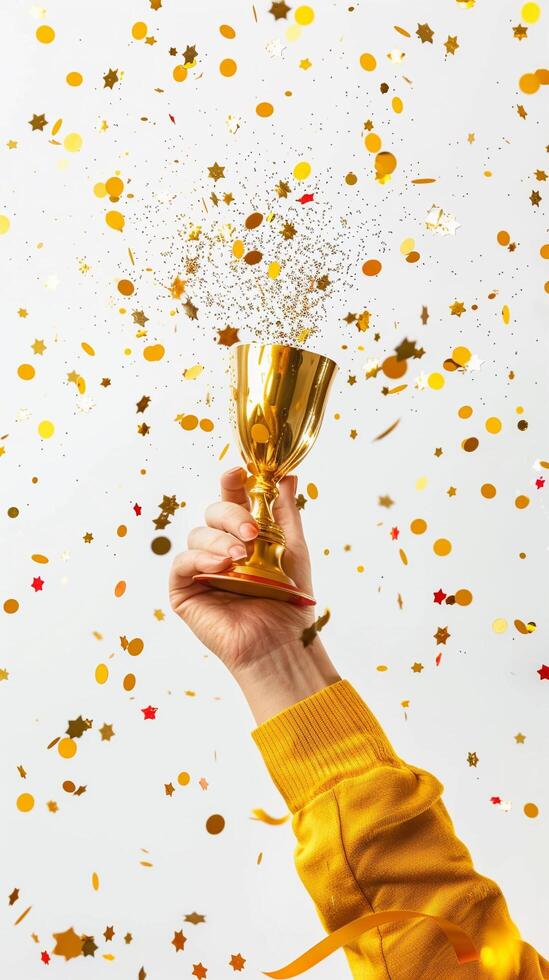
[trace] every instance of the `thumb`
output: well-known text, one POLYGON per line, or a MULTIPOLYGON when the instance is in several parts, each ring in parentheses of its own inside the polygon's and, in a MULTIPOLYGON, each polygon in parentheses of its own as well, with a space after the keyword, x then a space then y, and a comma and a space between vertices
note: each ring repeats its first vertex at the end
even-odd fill
POLYGON ((275 521, 279 524, 284 533, 286 541, 286 550, 283 563, 286 571, 294 580, 299 587, 312 594, 311 568, 309 554, 299 509, 296 504, 295 495, 297 487, 297 476, 284 476, 279 485, 279 495, 274 502, 273 513, 275 521))

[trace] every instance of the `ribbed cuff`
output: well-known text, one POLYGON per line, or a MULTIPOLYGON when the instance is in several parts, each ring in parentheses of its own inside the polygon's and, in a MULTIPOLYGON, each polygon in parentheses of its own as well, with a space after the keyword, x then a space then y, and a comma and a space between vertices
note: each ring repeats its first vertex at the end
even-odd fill
POLYGON ((251 732, 275 783, 292 812, 299 810, 314 797, 342 780, 372 769, 381 764, 398 766, 402 765, 377 720, 351 684, 344 679, 327 687, 276 715, 251 732))

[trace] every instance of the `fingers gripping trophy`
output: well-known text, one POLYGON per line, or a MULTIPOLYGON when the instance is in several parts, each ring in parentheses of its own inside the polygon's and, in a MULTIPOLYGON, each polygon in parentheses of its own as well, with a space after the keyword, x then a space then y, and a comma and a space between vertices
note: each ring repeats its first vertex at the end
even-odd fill
POLYGON ((315 598, 300 590, 283 569, 285 542, 283 531, 273 518, 273 504, 278 495, 278 482, 301 462, 314 444, 320 429, 332 383, 338 368, 330 358, 286 345, 250 343, 236 346, 231 351, 231 384, 230 413, 242 456, 254 481, 249 490, 252 506, 251 513, 259 528, 251 556, 236 563, 226 572, 196 574, 193 579, 216 588, 245 595, 289 601, 297 605, 315 605, 315 598))

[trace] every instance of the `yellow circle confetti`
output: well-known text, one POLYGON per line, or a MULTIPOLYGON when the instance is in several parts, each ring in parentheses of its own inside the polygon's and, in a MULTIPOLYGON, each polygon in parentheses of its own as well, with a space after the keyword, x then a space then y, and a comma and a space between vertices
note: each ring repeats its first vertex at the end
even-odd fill
POLYGON ((186 79, 188 74, 187 69, 184 65, 180 64, 175 66, 173 70, 172 75, 173 79, 177 82, 181 82, 186 79))
POLYGON ((190 776, 188 772, 183 771, 178 774, 177 778, 177 782, 182 786, 188 785, 190 781, 190 776))
POLYGON ((293 172, 294 178, 299 181, 305 180, 310 176, 312 169, 311 164, 306 161, 301 161, 295 165, 293 172))
POLYGON ((487 499, 493 499, 497 494, 496 488, 493 484, 489 483, 484 483, 481 487, 480 491, 482 496, 487 499))
POLYGON ((380 137, 375 133, 368 133, 364 141, 365 146, 368 151, 372 153, 377 153, 381 148, 382 142, 380 137))
POLYGON ((528 24, 532 24, 537 22, 541 15, 541 10, 539 4, 534 2, 529 2, 524 4, 521 11, 521 19, 525 21, 528 24))
POLYGON ((10 220, 8 216, 4 214, 0 214, 0 235, 8 232, 10 228, 10 220))
POLYGON ((54 423, 48 420, 44 420, 39 423, 38 428, 38 433, 42 439, 47 439, 53 436, 55 429, 54 423))
POLYGON ((236 32, 232 26, 223 24, 219 28, 220 34, 227 39, 234 39, 236 36, 236 32))
POLYGON ((525 803, 523 810, 525 815, 530 818, 535 818, 539 815, 539 810, 538 806, 534 803, 525 803))
POLYGON ((92 887, 95 891, 99 890, 99 878, 97 873, 93 872, 91 877, 92 887))
POLYGON ((199 425, 202 431, 209 432, 213 431, 214 427, 213 421, 207 418, 200 419, 199 425))
POLYGON ((515 506, 519 509, 523 509, 527 508, 530 502, 529 497, 525 495, 518 495, 515 500, 515 506))
POLYGON ((83 141, 82 136, 77 133, 69 133, 64 139, 64 147, 67 152, 79 152, 82 147, 83 141))
POLYGON ((17 809, 21 812, 29 812, 33 809, 35 801, 33 796, 29 793, 21 793, 17 798, 16 803, 17 809))
POLYGON ((425 489, 428 485, 428 478, 425 476, 417 478, 415 486, 416 490, 421 491, 425 489))
POLYGON ((33 366, 27 363, 19 365, 17 371, 18 375, 21 379, 26 381, 31 380, 35 377, 35 370, 33 366))
POLYGON ((503 634, 508 628, 508 621, 503 618, 496 618, 492 623, 492 630, 497 634, 503 634))
POLYGON ((500 419, 496 417, 489 417, 485 423, 485 427, 488 433, 493 434, 498 434, 502 428, 502 424, 500 419))
POLYGON ((268 269, 268 276, 272 279, 276 279, 280 275, 281 267, 279 263, 274 261, 269 264, 268 269))
POLYGON ((137 637, 129 641, 127 649, 128 653, 132 656, 137 656, 141 654, 144 648, 144 643, 142 639, 137 637))
POLYGON ((77 71, 72 71, 67 74, 66 79, 67 84, 72 87, 79 87, 83 81, 83 77, 81 73, 77 71))
POLYGON ((318 497, 318 490, 317 486, 313 483, 308 483, 306 488, 307 494, 311 500, 316 500, 318 497))
POLYGON ((534 94, 539 90, 540 84, 539 78, 535 74, 529 73, 525 73, 519 80, 519 87, 522 92, 529 95, 534 94))
POLYGON ((75 740, 67 737, 60 740, 57 745, 58 752, 61 757, 67 759, 73 758, 77 752, 77 745, 75 740))
POLYGON ((452 548, 452 544, 448 539, 440 538, 435 541, 433 545, 433 550, 436 555, 440 557, 444 557, 450 554, 452 548))
POLYGON ((245 249, 244 243, 240 240, 235 240, 232 247, 232 251, 235 258, 239 259, 243 256, 245 249))
POLYGON ((471 604, 473 600, 473 596, 469 589, 458 589, 455 594, 455 600, 457 604, 463 607, 471 604))
POLYGON ((105 183, 99 182, 94 185, 93 191, 95 195, 100 198, 107 196, 107 189, 105 183))
POLYGON ((396 114, 400 114, 403 110, 403 103, 399 96, 395 96, 392 100, 392 106, 393 110, 396 114))
POLYGON ((3 603, 3 608, 6 614, 13 614, 17 612, 19 608, 19 603, 16 599, 10 598, 3 603))
POLYGON ((288 27, 285 33, 286 39, 291 42, 297 41, 300 37, 302 33, 301 25, 297 24, 293 24, 288 27))
POLYGON ((438 372, 434 372, 429 375, 427 380, 428 380, 428 386, 434 390, 439 390, 443 388, 445 383, 444 377, 438 372))
POLYGON ((302 26, 307 26, 313 22, 315 17, 314 10, 308 6, 300 6, 294 11, 294 16, 297 23, 302 26))
POLYGON ((464 347, 456 347, 453 351, 452 358, 458 365, 463 366, 467 364, 471 357, 471 352, 468 348, 464 347))
POLYGON ((101 685, 105 683, 108 679, 109 675, 109 671, 107 665, 103 663, 97 665, 95 672, 95 679, 97 683, 101 685))
POLYGON ((467 419, 471 417, 473 413, 473 407, 465 405, 459 408, 458 412, 458 416, 462 419, 467 419))
POLYGON ((263 444, 267 443, 269 441, 270 435, 268 428, 262 423, 254 423, 251 428, 251 435, 253 439, 256 443, 263 444))
POLYGON ((184 416, 180 423, 182 428, 187 431, 191 431, 195 429, 198 425, 198 419, 194 414, 190 414, 184 416))
POLYGON ((105 188, 111 199, 118 200, 124 189, 124 184, 121 178, 117 176, 111 176, 105 183, 105 188))
POLYGON ((39 42, 45 44, 49 44, 53 42, 55 38, 55 33, 54 29, 50 26, 46 25, 40 25, 36 31, 36 37, 39 42))

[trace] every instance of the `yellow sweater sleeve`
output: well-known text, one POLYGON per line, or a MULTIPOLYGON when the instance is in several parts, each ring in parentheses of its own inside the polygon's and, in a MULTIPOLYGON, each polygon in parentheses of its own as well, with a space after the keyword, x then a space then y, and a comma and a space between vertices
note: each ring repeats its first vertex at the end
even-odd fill
POLYGON ((295 865, 328 933, 366 913, 402 908, 446 917, 465 930, 481 952, 481 963, 459 964, 445 937, 430 920, 410 920, 404 924, 388 924, 366 933, 345 950, 354 980, 468 980, 491 977, 497 980, 549 978, 549 963, 521 938, 510 917, 503 895, 495 883, 475 871, 468 850, 458 838, 441 797, 443 787, 432 774, 405 763, 397 756, 378 722, 350 683, 342 680, 299 702, 259 726, 252 733, 272 777, 292 813, 296 840, 295 865))

